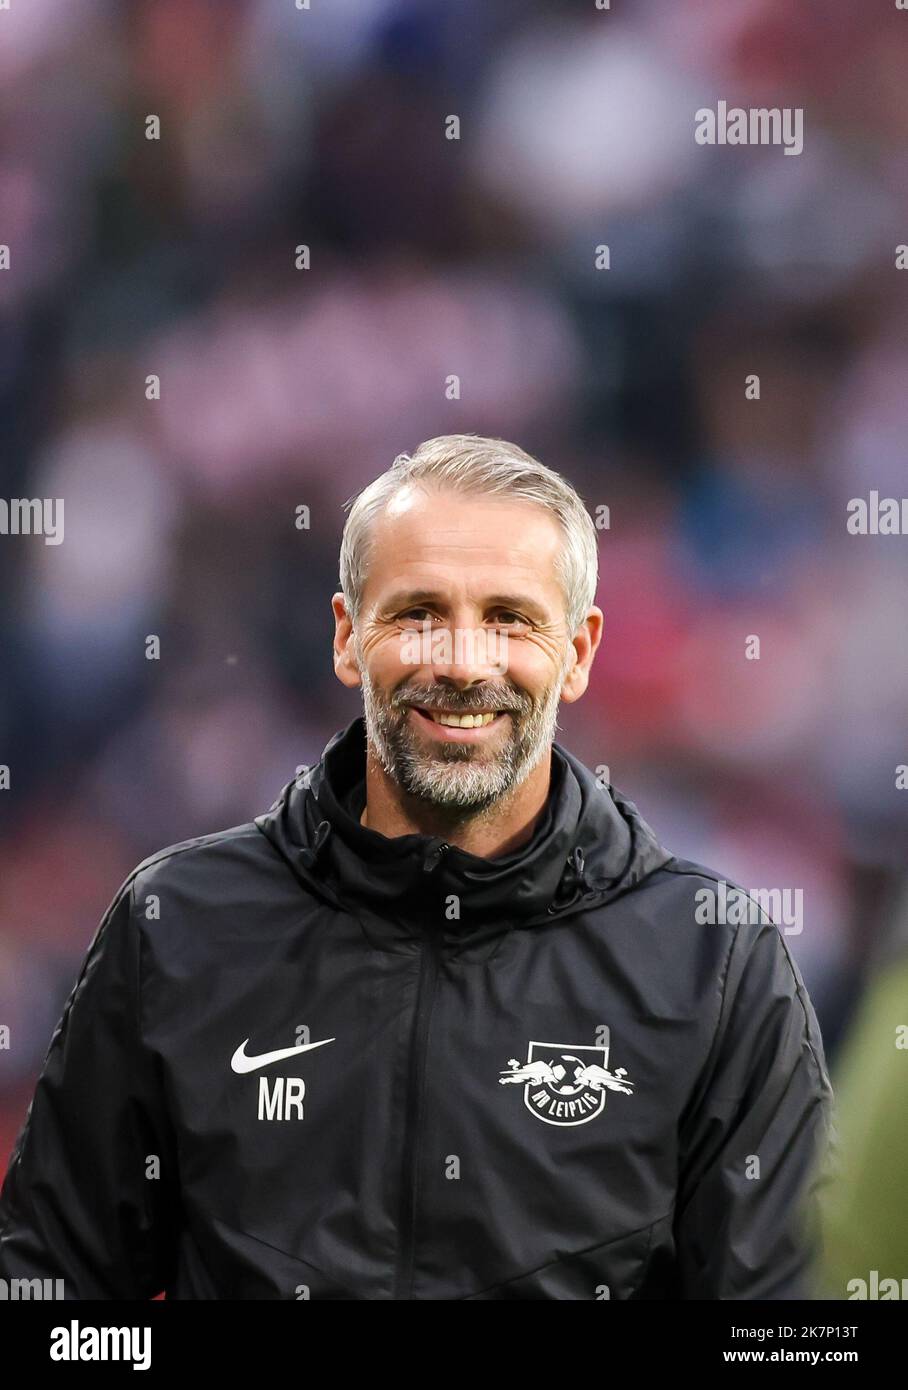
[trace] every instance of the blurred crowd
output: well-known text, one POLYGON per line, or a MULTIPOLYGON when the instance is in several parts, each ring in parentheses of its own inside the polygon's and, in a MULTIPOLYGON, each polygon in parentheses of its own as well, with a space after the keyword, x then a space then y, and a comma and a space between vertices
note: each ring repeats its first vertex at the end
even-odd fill
POLYGON ((908 538, 847 533, 850 498, 908 494, 908 340, 897 244, 908 239, 908 13, 832 0, 644 0, 602 11, 586 0, 219 0, 16 0, 0 17, 0 241, 10 247, 10 268, 0 273, 0 494, 65 500, 65 543, 0 537, 0 756, 12 783, 0 796, 0 1017, 14 1039, 0 1066, 0 1167, 2 1171, 62 1006, 101 914, 130 868, 161 846, 252 818, 360 707, 333 677, 330 647, 344 502, 404 450, 433 435, 464 431, 508 437, 571 479, 591 508, 610 508, 600 547, 605 636, 588 696, 561 715, 562 741, 634 800, 668 847, 747 886, 803 888, 804 930, 787 938, 812 994, 832 1062, 869 977, 904 929, 908 796, 896 776, 908 759, 908 538), (717 102, 805 108, 805 151, 696 145, 693 113, 717 102), (744 659, 748 635, 761 637, 760 660, 744 659), (747 375, 760 376, 760 400, 746 399, 747 375), (146 659, 148 636, 160 637, 160 660, 146 659))

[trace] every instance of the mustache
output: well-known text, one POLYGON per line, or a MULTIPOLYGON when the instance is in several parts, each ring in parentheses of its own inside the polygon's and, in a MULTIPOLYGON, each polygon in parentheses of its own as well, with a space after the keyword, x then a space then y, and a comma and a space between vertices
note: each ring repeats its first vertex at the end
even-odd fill
POLYGON ((466 714, 492 709, 522 714, 528 712, 532 705, 531 701, 517 692, 506 687, 490 686, 459 692, 440 686, 410 687, 394 694, 391 704, 398 709, 413 705, 429 710, 443 710, 466 714))

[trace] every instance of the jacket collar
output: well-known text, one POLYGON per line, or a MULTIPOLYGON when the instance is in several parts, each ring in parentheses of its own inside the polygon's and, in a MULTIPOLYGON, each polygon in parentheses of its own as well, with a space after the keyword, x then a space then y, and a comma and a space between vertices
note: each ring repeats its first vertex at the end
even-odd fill
POLYGON ((552 746, 552 779, 547 804, 532 839, 512 853, 491 860, 476 856, 433 836, 411 834, 390 838, 362 825, 352 812, 357 787, 365 781, 366 723, 361 715, 330 739, 317 765, 287 785, 269 811, 255 822, 308 888, 339 908, 370 917, 374 928, 404 939, 434 931, 452 945, 544 922, 616 896, 670 858, 632 805, 603 787, 588 769, 556 742, 552 746))

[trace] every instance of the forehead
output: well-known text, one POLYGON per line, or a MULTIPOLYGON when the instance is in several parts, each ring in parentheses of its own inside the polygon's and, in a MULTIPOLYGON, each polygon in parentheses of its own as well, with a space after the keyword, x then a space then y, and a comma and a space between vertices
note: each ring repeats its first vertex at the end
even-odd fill
POLYGON ((371 548, 365 587, 375 599, 386 586, 428 581, 453 585, 469 577, 474 583, 500 585, 506 578, 512 587, 516 583, 538 595, 560 601, 561 591, 555 565, 564 540, 558 519, 542 505, 495 495, 483 496, 446 491, 429 491, 409 486, 400 490, 371 526, 371 548))

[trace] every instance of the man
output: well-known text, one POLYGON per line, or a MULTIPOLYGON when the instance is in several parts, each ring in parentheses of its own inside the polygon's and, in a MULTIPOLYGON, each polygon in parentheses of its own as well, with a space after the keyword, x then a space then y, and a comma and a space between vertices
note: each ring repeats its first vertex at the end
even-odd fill
POLYGON ((576 492, 555 473, 502 440, 450 435, 403 456, 355 500, 344 531, 333 660, 341 683, 362 690, 365 714, 331 739, 320 762, 252 823, 172 847, 143 862, 120 889, 97 933, 55 1035, 0 1198, 0 1275, 64 1279, 66 1298, 295 1299, 758 1299, 799 1297, 810 1250, 802 1215, 813 1209, 813 1159, 825 1140, 831 1094, 816 1017, 781 933, 767 920, 704 926, 699 906, 717 878, 663 850, 633 806, 554 741, 558 704, 582 697, 601 636, 595 527, 576 492))

